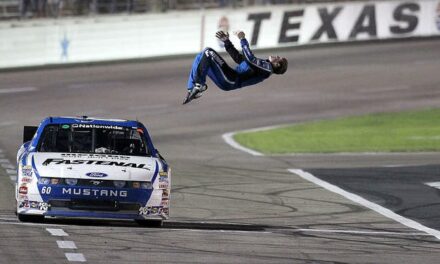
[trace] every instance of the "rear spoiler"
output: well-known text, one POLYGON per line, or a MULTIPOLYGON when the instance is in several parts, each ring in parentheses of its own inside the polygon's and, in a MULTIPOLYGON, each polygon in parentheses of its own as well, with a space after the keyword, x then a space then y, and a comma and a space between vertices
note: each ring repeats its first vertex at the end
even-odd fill
POLYGON ((37 126, 24 126, 23 135, 23 143, 30 141, 31 141, 36 132, 38 128, 37 126))

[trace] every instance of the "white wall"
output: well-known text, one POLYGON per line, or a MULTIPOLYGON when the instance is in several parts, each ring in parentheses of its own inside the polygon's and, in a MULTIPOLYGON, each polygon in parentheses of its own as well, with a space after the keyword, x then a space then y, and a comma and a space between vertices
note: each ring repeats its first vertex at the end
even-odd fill
MULTIPOLYGON (((214 36, 219 27, 219 22, 222 17, 226 18, 229 31, 244 29, 250 42, 254 39, 254 48, 274 48, 288 46, 307 45, 315 43, 357 41, 376 39, 401 38, 440 35, 440 15, 437 10, 440 4, 435 0, 394 1, 304 5, 295 5, 239 9, 228 9, 209 11, 196 11, 138 15, 89 18, 67 18, 55 20, 40 20, 8 23, 4 22, 0 23, 0 68, 101 61, 197 53, 203 46, 210 46, 219 50, 220 44, 214 36)), ((237 45, 236 39, 231 37, 237 45)))

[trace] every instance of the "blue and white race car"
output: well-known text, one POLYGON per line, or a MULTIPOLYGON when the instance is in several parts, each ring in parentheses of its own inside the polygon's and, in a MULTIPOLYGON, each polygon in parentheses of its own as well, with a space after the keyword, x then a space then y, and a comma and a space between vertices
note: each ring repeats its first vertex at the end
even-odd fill
POLYGON ((17 214, 20 221, 40 221, 47 217, 70 217, 124 219, 135 219, 139 224, 161 225, 163 219, 169 219, 171 175, 170 168, 154 146, 145 126, 137 121, 102 119, 83 117, 50 117, 43 120, 38 127, 24 127, 23 144, 18 151, 17 158, 18 175, 16 185, 17 214))

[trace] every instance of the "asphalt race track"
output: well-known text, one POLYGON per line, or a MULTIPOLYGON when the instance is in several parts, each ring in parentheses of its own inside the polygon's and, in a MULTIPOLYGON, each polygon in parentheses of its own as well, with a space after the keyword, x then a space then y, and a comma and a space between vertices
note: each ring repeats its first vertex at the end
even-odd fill
MULTIPOLYGON (((222 134, 243 129, 377 112, 436 107, 440 105, 440 40, 359 44, 352 46, 340 46, 285 50, 280 52, 290 60, 289 72, 283 76, 274 76, 263 84, 233 92, 223 92, 210 83, 207 93, 200 99, 183 106, 187 76, 192 59, 188 58, 156 61, 8 72, 0 73, 0 249, 0 263, 69 263, 73 262, 104 263, 293 263, 437 263, 440 258, 440 239, 426 232, 411 228, 302 178, 287 169, 300 169, 434 230, 440 230, 439 190, 425 183, 440 182, 440 153, 301 155, 256 157, 232 148, 223 141, 222 134), (140 227, 133 222, 68 220, 52 220, 42 224, 25 224, 17 221, 14 214, 13 183, 16 151, 21 142, 23 125, 34 125, 49 115, 84 115, 113 118, 138 119, 148 126, 156 145, 174 169, 171 208, 172 219, 159 229, 140 227)), ((270 55, 256 51, 259 56, 270 55)))

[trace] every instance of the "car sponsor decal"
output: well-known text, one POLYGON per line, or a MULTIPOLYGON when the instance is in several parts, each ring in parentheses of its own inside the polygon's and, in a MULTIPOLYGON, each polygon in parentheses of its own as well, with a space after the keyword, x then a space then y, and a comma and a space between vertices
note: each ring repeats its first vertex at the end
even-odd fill
POLYGON ((169 183, 167 182, 159 182, 159 189, 168 189, 169 185, 169 183))
POLYGON ((159 178, 159 189, 167 189, 169 188, 169 184, 168 177, 162 177, 164 176, 160 177, 159 178))
POLYGON ((161 206, 146 206, 144 207, 140 207, 139 210, 139 215, 146 215, 144 216, 151 215, 168 215, 169 213, 169 209, 161 206))
POLYGON ((147 166, 146 164, 142 164, 123 162, 110 161, 96 160, 77 160, 53 158, 54 159, 50 158, 45 160, 42 164, 44 166, 51 164, 62 165, 60 164, 77 165, 106 165, 110 166, 129 167, 143 169, 150 170, 147 166))
POLYGON ((50 205, 47 203, 43 202, 33 201, 26 200, 21 202, 20 202, 18 207, 21 208, 28 208, 37 209, 43 211, 47 211, 50 209, 50 205))
POLYGON ((97 172, 90 172, 85 174, 85 175, 89 177, 102 178, 109 176, 105 173, 97 172))
POLYGON ((106 125, 88 124, 72 124, 71 127, 74 128, 89 128, 106 129, 123 130, 124 128, 125 127, 113 125, 106 125))
POLYGON ((119 155, 105 154, 96 154, 76 153, 63 153, 62 152, 61 157, 66 158, 85 159, 97 159, 116 160, 130 160, 130 157, 128 156, 119 155))
POLYGON ((163 207, 168 207, 169 205, 169 200, 167 197, 166 199, 162 199, 161 204, 159 204, 163 207))
POLYGON ((32 175, 32 166, 26 165, 27 166, 23 166, 22 169, 22 175, 24 176, 31 177, 32 175))
POLYGON ((22 184, 19 188, 19 194, 23 194, 24 195, 28 193, 28 187, 24 184, 22 184))
POLYGON ((32 177, 24 176, 21 178, 21 182, 24 183, 31 183, 33 179, 32 177))

